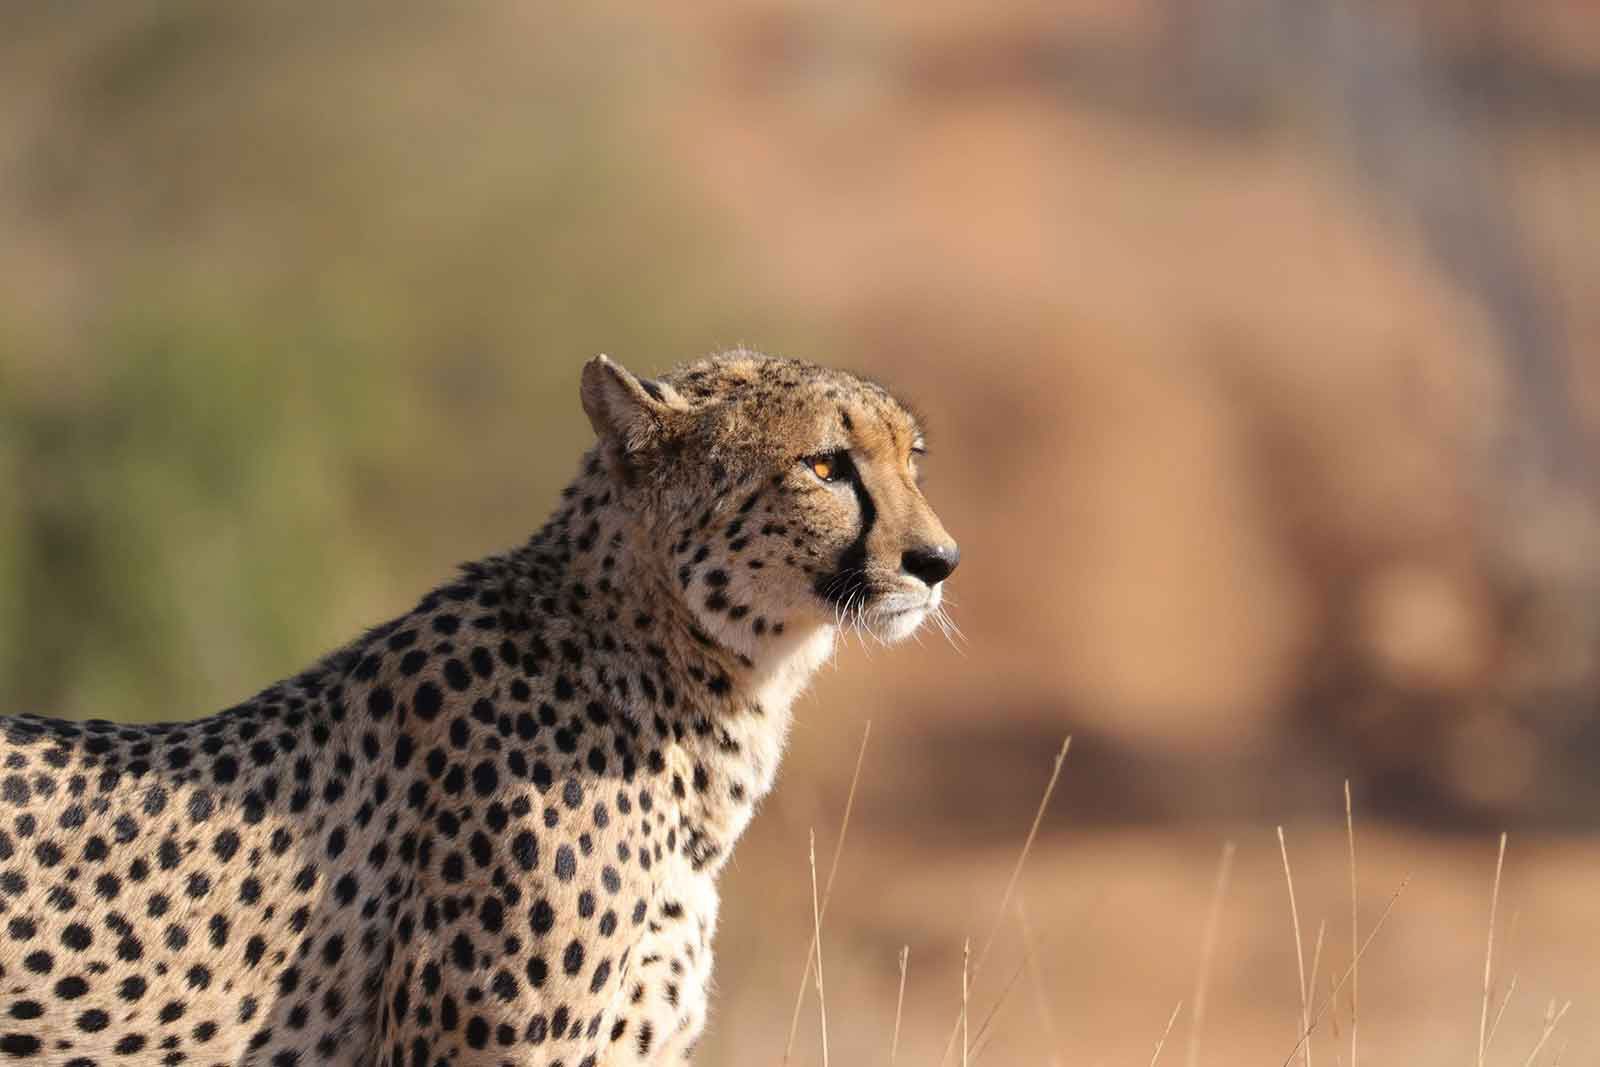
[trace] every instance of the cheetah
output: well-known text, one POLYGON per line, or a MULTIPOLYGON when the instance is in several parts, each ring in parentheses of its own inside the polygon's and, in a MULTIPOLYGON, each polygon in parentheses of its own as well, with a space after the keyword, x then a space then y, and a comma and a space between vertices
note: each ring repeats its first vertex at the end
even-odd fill
POLYGON ((601 356, 583 366, 580 399, 598 438, 547 524, 518 549, 469 564, 407 612, 243 704, 195 721, 139 726, 15 716, 0 721, 0 1067, 13 1061, 64 1067, 311 1067, 590 1067, 688 1062, 706 1021, 719 871, 775 779, 795 699, 848 626, 899 641, 935 612, 959 551, 919 489, 923 436, 917 417, 881 386, 843 372, 739 350, 694 362, 651 381, 601 356))

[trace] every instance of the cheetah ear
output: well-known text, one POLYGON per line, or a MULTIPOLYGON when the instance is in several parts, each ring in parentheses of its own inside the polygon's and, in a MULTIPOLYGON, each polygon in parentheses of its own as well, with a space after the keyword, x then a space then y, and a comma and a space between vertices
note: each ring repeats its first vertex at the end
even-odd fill
POLYGON ((666 435, 676 410, 670 402, 677 396, 666 387, 640 378, 602 354, 590 359, 582 369, 580 392, 583 407, 604 448, 608 462, 624 473, 632 470, 641 455, 660 443, 666 435))

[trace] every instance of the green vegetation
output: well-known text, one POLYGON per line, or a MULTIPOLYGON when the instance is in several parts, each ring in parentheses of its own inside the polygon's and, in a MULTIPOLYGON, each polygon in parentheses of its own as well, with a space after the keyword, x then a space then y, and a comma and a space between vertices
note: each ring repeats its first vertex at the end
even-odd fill
POLYGON ((485 44, 433 8, 384 7, 385 18, 314 21, 233 6, 154 5, 110 27, 82 12, 32 17, 14 52, 4 116, 20 137, 4 193, 26 209, 0 222, 14 236, 0 263, 20 283, 0 290, 0 709, 143 720, 199 715, 236 700, 406 605, 455 563, 518 541, 543 519, 587 432, 574 397, 578 363, 600 349, 655 367, 737 339, 763 317, 739 298, 706 221, 692 218, 650 161, 660 148, 613 105, 609 90, 633 58, 613 48, 571 50, 573 25, 517 42, 525 61, 485 56, 475 85, 460 84, 461 49, 485 44))

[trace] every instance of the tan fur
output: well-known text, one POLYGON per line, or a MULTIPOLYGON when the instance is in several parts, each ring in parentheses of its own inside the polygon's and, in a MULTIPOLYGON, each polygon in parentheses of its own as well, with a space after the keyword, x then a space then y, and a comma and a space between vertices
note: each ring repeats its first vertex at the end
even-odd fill
POLYGON ((882 388, 838 372, 738 351, 644 382, 602 357, 584 367, 581 398, 600 439, 548 524, 519 550, 471 564, 412 610, 245 704, 199 721, 137 728, 21 717, 0 720, 0 1064, 271 1065, 592 1067, 685 1061, 704 1024, 717 906, 715 878, 776 776, 794 699, 829 652, 841 623, 900 638, 937 607, 939 585, 905 573, 908 550, 952 545, 915 484, 916 420, 882 388), (849 480, 823 481, 804 461, 838 451, 849 480))

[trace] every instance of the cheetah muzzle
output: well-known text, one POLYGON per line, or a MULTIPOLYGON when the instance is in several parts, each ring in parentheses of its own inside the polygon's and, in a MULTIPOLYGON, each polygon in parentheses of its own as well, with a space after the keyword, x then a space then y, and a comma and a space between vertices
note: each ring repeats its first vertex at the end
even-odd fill
POLYGON ((960 557, 918 488, 923 439, 916 417, 880 386, 844 373, 739 350, 644 381, 601 356, 583 367, 581 399, 599 438, 548 523, 521 548, 471 564, 404 614, 245 703, 199 721, 143 726, 0 718, 0 1059, 73 1067, 215 1065, 393 1067, 587 1067, 685 1062, 704 1024, 718 902, 714 880, 777 772, 795 698, 845 629, 898 641, 940 610, 941 587, 960 557))

